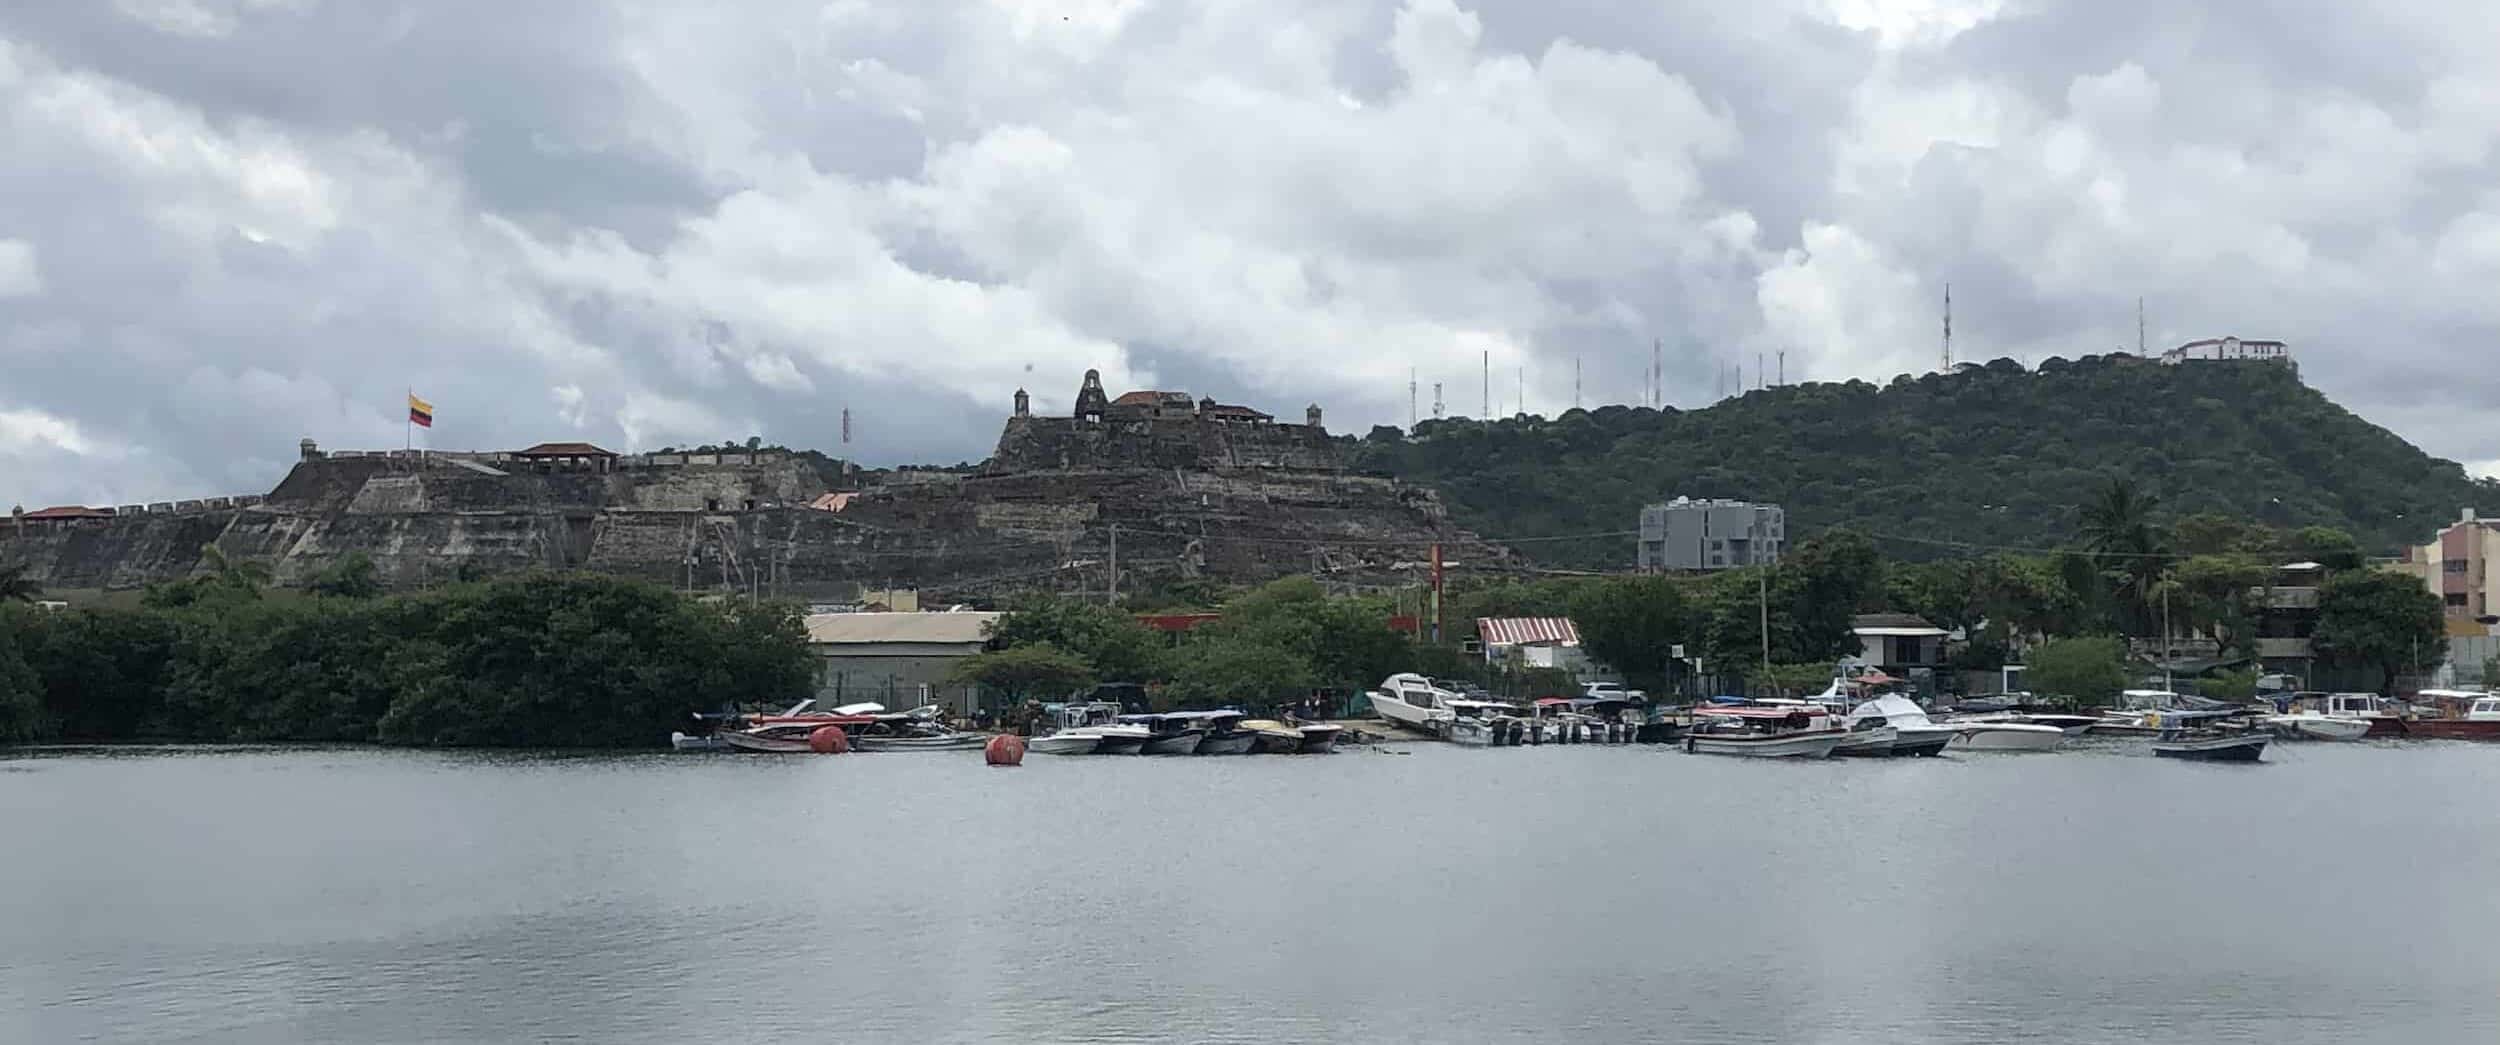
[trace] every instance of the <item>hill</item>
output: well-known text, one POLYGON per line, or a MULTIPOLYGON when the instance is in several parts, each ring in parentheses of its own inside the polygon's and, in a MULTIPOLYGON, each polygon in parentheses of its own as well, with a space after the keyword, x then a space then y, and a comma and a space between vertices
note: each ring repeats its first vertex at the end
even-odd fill
MULTIPOLYGON (((2208 361, 2169 366, 2116 354, 2046 362, 2035 373, 2008 359, 1949 375, 1903 376, 1880 388, 1864 381, 1775 386, 1695 411, 1610 407, 1547 418, 1426 421, 1411 436, 1380 427, 1350 452, 1353 465, 1432 486, 1461 525, 1495 540, 1630 530, 1642 505, 1678 495, 1768 501, 1787 508, 1791 540, 1842 525, 1877 536, 1887 552, 1914 557, 1951 552, 1949 541, 2036 548, 2074 535, 2089 491, 2123 475, 2161 497, 2163 518, 2211 510, 2280 526, 2327 525, 2346 529, 2374 554, 2425 539, 2463 506, 2500 507, 2500 484, 2479 480, 2333 403, 2282 363, 2208 361)), ((1547 565, 1620 568, 1634 558, 1630 536, 1528 544, 1523 550, 1547 565)))

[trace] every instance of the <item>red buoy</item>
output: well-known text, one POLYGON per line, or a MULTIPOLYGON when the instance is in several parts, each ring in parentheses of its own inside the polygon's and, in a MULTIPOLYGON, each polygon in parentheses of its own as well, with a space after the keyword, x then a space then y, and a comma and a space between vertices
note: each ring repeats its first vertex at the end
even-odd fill
POLYGON ((1020 764, 1026 750, 1026 744, 1023 738, 1014 735, 1002 734, 992 737, 985 745, 985 757, 988 764, 994 766, 1015 766, 1020 764))
POLYGON ((848 753, 850 746, 846 733, 838 726, 828 725, 813 729, 808 736, 809 749, 818 754, 835 754, 848 753))

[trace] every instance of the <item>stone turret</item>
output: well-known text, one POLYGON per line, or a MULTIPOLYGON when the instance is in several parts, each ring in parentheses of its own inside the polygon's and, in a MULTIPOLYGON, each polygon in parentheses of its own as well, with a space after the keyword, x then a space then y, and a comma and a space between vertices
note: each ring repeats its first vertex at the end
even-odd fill
POLYGON ((1322 408, 1316 404, 1310 404, 1306 410, 1306 423, 1310 428, 1317 429, 1322 427, 1322 408))
POLYGON ((308 437, 300 440, 299 445, 299 456, 301 460, 308 461, 319 459, 322 455, 315 441, 308 437))
POLYGON ((1030 404, 1028 392, 1019 387, 1015 392, 1013 398, 1013 417, 1024 418, 1030 416, 1030 404))
POLYGON ((1109 409, 1109 399, 1102 386, 1098 370, 1090 369, 1085 372, 1082 385, 1076 399, 1073 415, 1080 420, 1100 421, 1109 409))

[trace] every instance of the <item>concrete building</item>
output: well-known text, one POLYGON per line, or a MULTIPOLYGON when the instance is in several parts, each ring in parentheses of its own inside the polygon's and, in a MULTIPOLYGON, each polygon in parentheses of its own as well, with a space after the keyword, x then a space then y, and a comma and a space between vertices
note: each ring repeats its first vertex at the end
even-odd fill
POLYGON ((2198 361, 2245 361, 2290 362, 2289 348, 2283 341, 2262 339, 2243 339, 2231 336, 2190 341, 2164 352, 2160 358, 2162 363, 2174 365, 2198 361))
POLYGON ((2493 564, 2500 561, 2500 519, 2480 519, 2473 508, 2462 509, 2459 521, 2442 530, 2430 543, 2406 548, 2401 560, 2391 568, 2413 575, 2442 599, 2446 615, 2453 621, 2468 621, 2500 612, 2500 598, 2494 598, 2493 564))
POLYGON ((2309 681, 2315 672, 2315 651, 2311 640, 2319 617, 2319 589, 2326 572, 2321 563, 2299 562, 2279 566, 2269 584, 2252 593, 2257 610, 2256 653, 2266 673, 2288 673, 2309 681))
POLYGON ((1777 562, 1785 544, 1784 512, 1779 506, 1729 500, 1694 500, 1680 496, 1672 501, 1645 507, 1640 515, 1636 565, 1643 570, 1712 570, 1777 562))
POLYGON ((812 614, 805 619, 810 649, 820 660, 818 700, 826 706, 872 701, 900 711, 925 703, 939 703, 953 711, 969 712, 975 695, 969 687, 947 683, 947 676, 959 662, 988 648, 990 626, 1003 615, 995 612, 861 612, 812 614))

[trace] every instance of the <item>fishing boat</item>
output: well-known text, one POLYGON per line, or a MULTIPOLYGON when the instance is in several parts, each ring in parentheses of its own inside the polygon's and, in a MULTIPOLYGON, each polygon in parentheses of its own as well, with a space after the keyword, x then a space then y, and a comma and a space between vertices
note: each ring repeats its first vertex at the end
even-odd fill
POLYGON ((1269 754, 1289 754, 1299 751, 1303 742, 1303 733, 1298 729, 1278 720, 1255 719, 1240 722, 1240 728, 1253 734, 1256 738, 1251 749, 1252 753, 1269 754))
POLYGON ((2269 739, 2268 733, 2250 726, 2241 709, 2216 710, 2169 710, 2153 713, 2153 723, 2160 731, 2151 743, 2155 756, 2204 761, 2227 762, 2258 762, 2269 739))
POLYGON ((812 752, 811 737, 816 730, 829 726, 842 727, 845 732, 874 723, 874 719, 867 716, 840 716, 829 715, 796 721, 773 722, 737 729, 723 729, 713 735, 733 750, 760 753, 808 753, 812 752))
POLYGON ((2418 738, 2476 740, 2500 740, 2500 697, 2483 691, 2444 689, 2427 689, 2419 692, 2414 699, 2415 714, 2400 721, 2404 735, 2418 738))
POLYGON ((1824 709, 1815 705, 1779 705, 1705 706, 1694 709, 1695 723, 1684 735, 1686 752, 1754 757, 1828 758, 1848 735, 1824 709))
POLYGON ((1327 723, 1303 723, 1297 726, 1302 736, 1300 753, 1309 754, 1328 753, 1343 732, 1343 727, 1327 723))
POLYGON ((1122 716, 1119 721, 1125 724, 1142 726, 1149 730, 1150 735, 1140 748, 1141 753, 1153 755, 1184 755, 1196 753, 1206 736, 1205 729, 1185 713, 1170 714, 1147 714, 1122 716))
POLYGON ((1884 754, 1895 757, 1907 756, 1932 757, 1940 755, 1961 733, 1957 728, 1934 722, 1925 710, 1909 699, 1895 694, 1886 694, 1864 702, 1851 709, 1843 724, 1852 731, 1868 725, 1892 728, 1896 738, 1884 754))

